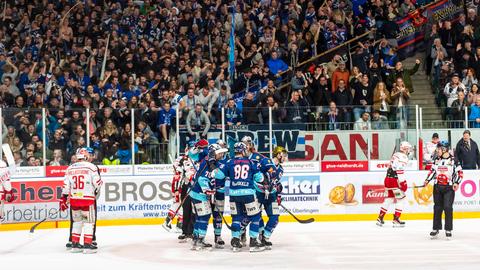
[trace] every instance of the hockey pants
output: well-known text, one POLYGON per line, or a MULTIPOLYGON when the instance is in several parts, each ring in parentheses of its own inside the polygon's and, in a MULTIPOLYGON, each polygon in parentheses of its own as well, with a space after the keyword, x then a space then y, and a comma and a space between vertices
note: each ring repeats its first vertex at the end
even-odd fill
POLYGON ((255 195, 248 195, 244 196, 230 196, 230 206, 233 223, 232 224, 232 238, 240 238, 243 220, 248 220, 250 223, 250 227, 249 236, 252 238, 258 238, 259 232, 259 225, 261 217, 260 205, 259 205, 255 195))
POLYGON ((435 184, 433 192, 434 204, 433 230, 442 230, 442 212, 446 213, 445 214, 445 230, 449 231, 453 229, 453 204, 455 196, 455 193, 452 186, 448 185, 443 185, 435 184))
MULTIPOLYGON (((95 201, 94 206, 95 216, 95 220, 93 228, 93 241, 96 241, 96 230, 97 212, 97 201, 95 201)), ((71 207, 70 206, 69 212, 70 210, 70 225, 69 240, 67 241, 72 242, 72 237, 73 223, 74 223, 73 219, 73 215, 71 207)))
POLYGON ((198 237, 203 239, 206 235, 210 218, 212 215, 211 202, 207 200, 202 201, 195 199, 191 199, 196 215, 196 219, 194 225, 194 229, 193 234, 198 237))

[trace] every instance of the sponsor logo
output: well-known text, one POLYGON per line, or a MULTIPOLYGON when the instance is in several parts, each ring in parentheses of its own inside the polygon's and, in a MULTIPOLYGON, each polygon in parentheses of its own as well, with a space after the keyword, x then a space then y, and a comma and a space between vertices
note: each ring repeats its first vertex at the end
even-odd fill
POLYGON ((385 196, 384 186, 382 185, 363 185, 362 188, 362 202, 365 204, 380 204, 384 202, 385 196))
POLYGON ((159 199, 165 201, 172 199, 171 188, 171 183, 167 181, 161 181, 160 183, 156 183, 152 181, 143 181, 141 182, 125 182, 117 183, 113 182, 105 183, 104 189, 105 193, 105 202, 128 202, 147 201, 147 202, 159 199))
POLYGON ((44 167, 40 166, 36 166, 32 167, 17 167, 15 168, 15 172, 12 176, 12 178, 16 178, 29 177, 29 178, 36 177, 43 177, 44 175, 44 167))
POLYGON ((321 164, 321 171, 324 172, 334 172, 353 171, 368 171, 368 161, 322 161, 321 164))
POLYGON ((320 176, 288 176, 286 180, 282 179, 283 190, 281 194, 290 195, 320 195, 320 176))
POLYGON ((37 203, 56 202, 61 198, 63 182, 64 181, 58 180, 56 181, 32 181, 12 182, 12 186, 14 191, 15 197, 14 203, 37 203))

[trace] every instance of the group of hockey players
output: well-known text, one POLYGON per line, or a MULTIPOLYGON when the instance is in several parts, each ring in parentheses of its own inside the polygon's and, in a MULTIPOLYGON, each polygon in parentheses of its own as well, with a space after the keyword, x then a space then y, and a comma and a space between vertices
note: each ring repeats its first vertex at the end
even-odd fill
POLYGON ((246 246, 246 232, 248 227, 250 237, 249 246, 250 252, 257 252, 272 248, 272 244, 269 239, 278 223, 282 186, 280 181, 283 174, 282 164, 287 158, 287 150, 279 145, 273 149, 273 158, 271 159, 256 152, 251 136, 245 136, 233 146, 234 157, 228 157, 229 150, 225 142, 221 140, 209 145, 206 140, 201 140, 187 147, 185 154, 176 159, 174 163, 174 175, 172 183, 172 189, 174 200, 163 226, 168 230, 173 230, 172 221, 177 215, 177 222, 176 229, 183 233, 178 237, 182 243, 192 239, 192 250, 212 249, 212 244, 207 243, 205 239, 210 219, 213 218, 214 236, 214 247, 221 249, 226 245, 221 236, 224 221, 225 197, 229 197, 232 220, 231 226, 227 225, 231 232, 231 247, 234 252, 240 251, 242 247, 246 246), (268 221, 265 223, 262 217, 262 209, 266 213, 268 221))
MULTIPOLYGON (((437 141, 435 147, 429 173, 422 187, 427 186, 430 181, 434 181, 433 195, 434 203, 434 207, 433 230, 430 235, 432 239, 438 238, 439 230, 442 230, 442 213, 445 213, 445 234, 448 239, 452 237, 453 221, 453 205, 455 194, 463 177, 462 168, 454 158, 449 150, 449 143, 446 141, 437 141)), ((390 163, 384 182, 386 196, 377 219, 377 225, 382 227, 385 223, 384 218, 390 206, 394 205, 395 209, 393 219, 393 223, 394 227, 404 227, 406 223, 400 220, 406 195, 405 194, 408 188, 406 178, 404 172, 408 164, 408 156, 412 149, 412 145, 405 141, 400 144, 400 151, 395 153, 392 157, 390 163)), ((414 186, 410 188, 418 188, 414 186)))

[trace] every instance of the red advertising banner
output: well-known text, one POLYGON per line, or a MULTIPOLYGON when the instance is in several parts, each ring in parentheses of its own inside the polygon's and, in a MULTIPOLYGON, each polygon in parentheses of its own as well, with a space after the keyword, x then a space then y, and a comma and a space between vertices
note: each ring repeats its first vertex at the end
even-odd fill
POLYGON ((57 202, 61 197, 63 181, 59 179, 54 180, 36 181, 12 181, 12 186, 14 190, 15 198, 14 203, 22 204, 29 203, 40 203, 57 202))
POLYGON ((321 164, 321 171, 324 172, 347 172, 364 171, 368 171, 368 161, 362 161, 343 160, 339 161, 322 161, 321 164))
POLYGON ((363 185, 362 188, 362 203, 367 204, 380 204, 384 202, 385 194, 383 185, 363 185))

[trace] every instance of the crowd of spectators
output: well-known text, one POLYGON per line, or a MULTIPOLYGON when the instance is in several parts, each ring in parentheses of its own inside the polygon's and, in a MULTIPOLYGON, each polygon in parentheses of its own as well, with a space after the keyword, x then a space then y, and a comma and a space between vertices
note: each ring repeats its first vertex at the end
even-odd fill
POLYGON ((405 127, 408 114, 407 106, 412 87, 410 76, 418 70, 419 60, 414 67, 403 67, 396 54, 398 27, 394 20, 426 2, 383 0, 358 1, 342 0, 313 1, 305 0, 204 0, 86 1, 9 0, 2 2, 0 20, 0 101, 4 120, 2 140, 9 143, 19 165, 68 164, 76 148, 89 143, 96 150, 98 162, 105 164, 129 164, 134 151, 137 163, 160 162, 159 150, 170 142, 170 131, 178 118, 186 133, 205 137, 212 126, 221 124, 221 112, 224 107, 226 126, 232 126, 268 123, 270 107, 274 123, 315 123, 318 129, 367 129, 405 127), (336 55, 325 63, 316 61, 301 65, 305 61, 375 28, 377 34, 356 44, 350 60, 344 53, 336 55), (235 31, 235 74, 230 74, 228 53, 233 18, 235 31), (43 133, 42 108, 46 108, 45 137, 43 133), (47 149, 46 161, 42 157, 43 147, 47 149), (135 121, 132 126, 132 108, 135 121))

